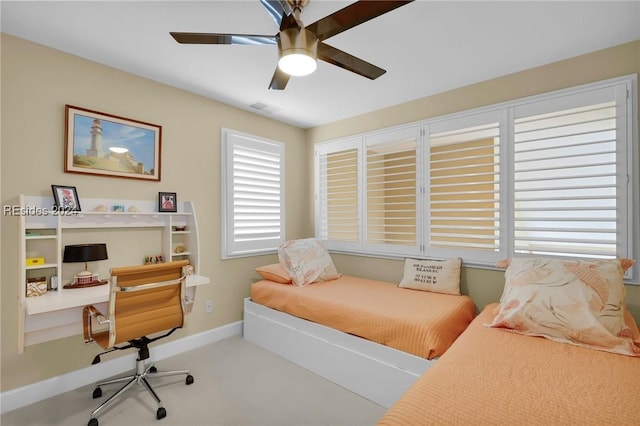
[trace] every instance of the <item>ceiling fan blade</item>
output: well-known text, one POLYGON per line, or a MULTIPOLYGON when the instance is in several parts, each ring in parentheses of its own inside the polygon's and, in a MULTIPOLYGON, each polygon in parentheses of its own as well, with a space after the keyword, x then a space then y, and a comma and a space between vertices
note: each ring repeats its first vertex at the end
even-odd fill
POLYGON ((282 29, 281 26, 283 19, 292 13, 291 8, 289 4, 286 0, 260 0, 262 4, 265 8, 267 12, 272 18, 278 27, 282 29))
POLYGON ((345 52, 324 43, 318 43, 318 58, 324 61, 373 80, 382 75, 387 71, 345 52))
POLYGON ((277 67, 274 73, 268 89, 277 90, 284 90, 289 80, 290 76, 282 71, 277 67))
POLYGON ((406 1, 359 1, 333 13, 305 27, 312 32, 317 35, 319 42, 349 29, 409 3, 414 0, 406 1))
POLYGON ((174 32, 170 32, 171 36, 179 43, 186 44, 212 44, 235 45, 277 45, 276 36, 260 35, 234 34, 199 33, 174 32))

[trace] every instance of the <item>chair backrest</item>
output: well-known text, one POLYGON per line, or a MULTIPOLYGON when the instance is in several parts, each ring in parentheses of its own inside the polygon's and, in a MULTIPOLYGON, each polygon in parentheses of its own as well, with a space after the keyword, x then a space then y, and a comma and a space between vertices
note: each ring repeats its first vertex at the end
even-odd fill
POLYGON ((109 304, 109 317, 113 321, 109 338, 109 347, 141 337, 183 326, 185 313, 185 279, 183 275, 183 267, 189 264, 188 260, 128 267, 112 268, 110 272, 111 276, 111 290, 109 304))

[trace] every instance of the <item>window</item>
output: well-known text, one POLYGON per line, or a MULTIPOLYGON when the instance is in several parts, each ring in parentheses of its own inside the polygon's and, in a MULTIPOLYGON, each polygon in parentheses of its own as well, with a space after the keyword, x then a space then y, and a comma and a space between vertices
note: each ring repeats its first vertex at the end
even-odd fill
MULTIPOLYGON (((338 141, 316 144, 317 234, 330 249, 369 254, 447 258, 461 256, 468 264, 493 265, 496 260, 512 256, 550 256, 566 258, 589 257, 593 258, 632 257, 638 252, 637 184, 638 152, 633 98, 636 91, 636 76, 631 76, 488 107, 338 141), (348 179, 328 164, 349 153, 348 179), (327 203, 339 201, 341 206, 348 206, 349 214, 338 217, 338 210, 327 209, 327 203), (346 182, 348 186, 333 187, 334 194, 329 196, 330 182, 346 182), (347 233, 339 234, 337 223, 349 228, 347 233)), ((637 266, 626 278, 638 277, 637 266)))
POLYGON ((228 129, 222 129, 222 208, 222 248, 223 258, 256 254, 275 251, 284 238, 284 147, 282 143, 267 140, 228 129))
POLYGON ((366 158, 365 163, 366 235, 365 250, 372 252, 389 253, 418 253, 418 235, 417 204, 419 188, 417 174, 417 153, 420 127, 407 128, 366 137, 364 141, 366 158))
POLYGON ((501 112, 490 112, 434 123, 427 126, 428 166, 429 174, 426 182, 428 194, 425 199, 428 218, 427 243, 425 249, 425 255, 437 257, 462 257, 467 261, 495 261, 500 255, 501 248, 500 233, 500 150, 501 112))
POLYGON ((317 184, 316 235, 320 238, 331 241, 334 247, 345 249, 356 249, 361 241, 360 234, 360 219, 361 213, 360 204, 359 171, 359 139, 342 143, 337 146, 326 145, 316 150, 316 180, 317 184))
POLYGON ((567 108, 565 99, 564 105, 554 107, 553 101, 516 108, 514 150, 514 253, 600 257, 614 257, 618 251, 617 242, 618 199, 617 190, 619 177, 626 180, 626 173, 618 173, 615 88, 607 88, 591 93, 574 96, 574 106, 567 108))
POLYGON ((326 240, 327 248, 351 251, 390 254, 398 253, 419 254, 417 231, 420 227, 417 210, 417 201, 419 192, 417 163, 420 126, 343 141, 316 146, 315 154, 316 166, 316 236, 326 240))

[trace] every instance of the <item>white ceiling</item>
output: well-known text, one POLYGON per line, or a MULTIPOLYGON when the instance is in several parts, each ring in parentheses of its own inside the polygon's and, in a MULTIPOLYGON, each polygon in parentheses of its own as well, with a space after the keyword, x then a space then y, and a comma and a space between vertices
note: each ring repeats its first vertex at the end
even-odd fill
MULTIPOLYGON (((292 77, 285 91, 271 91, 268 87, 278 59, 276 46, 180 45, 169 35, 169 31, 260 34, 275 35, 277 28, 258 0, 234 1, 1 1, 1 31, 138 75, 255 112, 249 105, 259 102, 269 105, 267 116, 305 129, 478 82, 634 40, 640 39, 640 1, 532 1, 416 1, 326 40, 330 44, 387 70, 386 74, 372 81, 321 61, 315 73, 306 77, 292 77)), ((312 0, 303 12, 302 19, 308 25, 352 2, 312 0)))

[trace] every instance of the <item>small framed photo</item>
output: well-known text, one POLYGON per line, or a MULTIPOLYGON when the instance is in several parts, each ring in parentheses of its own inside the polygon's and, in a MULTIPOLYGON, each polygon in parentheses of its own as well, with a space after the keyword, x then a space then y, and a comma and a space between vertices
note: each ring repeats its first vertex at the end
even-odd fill
POLYGON ((174 192, 158 192, 158 212, 177 212, 177 194, 174 192))
POLYGON ((54 199, 55 207, 58 211, 81 211, 81 207, 77 193, 76 187, 71 186, 51 185, 54 199))

